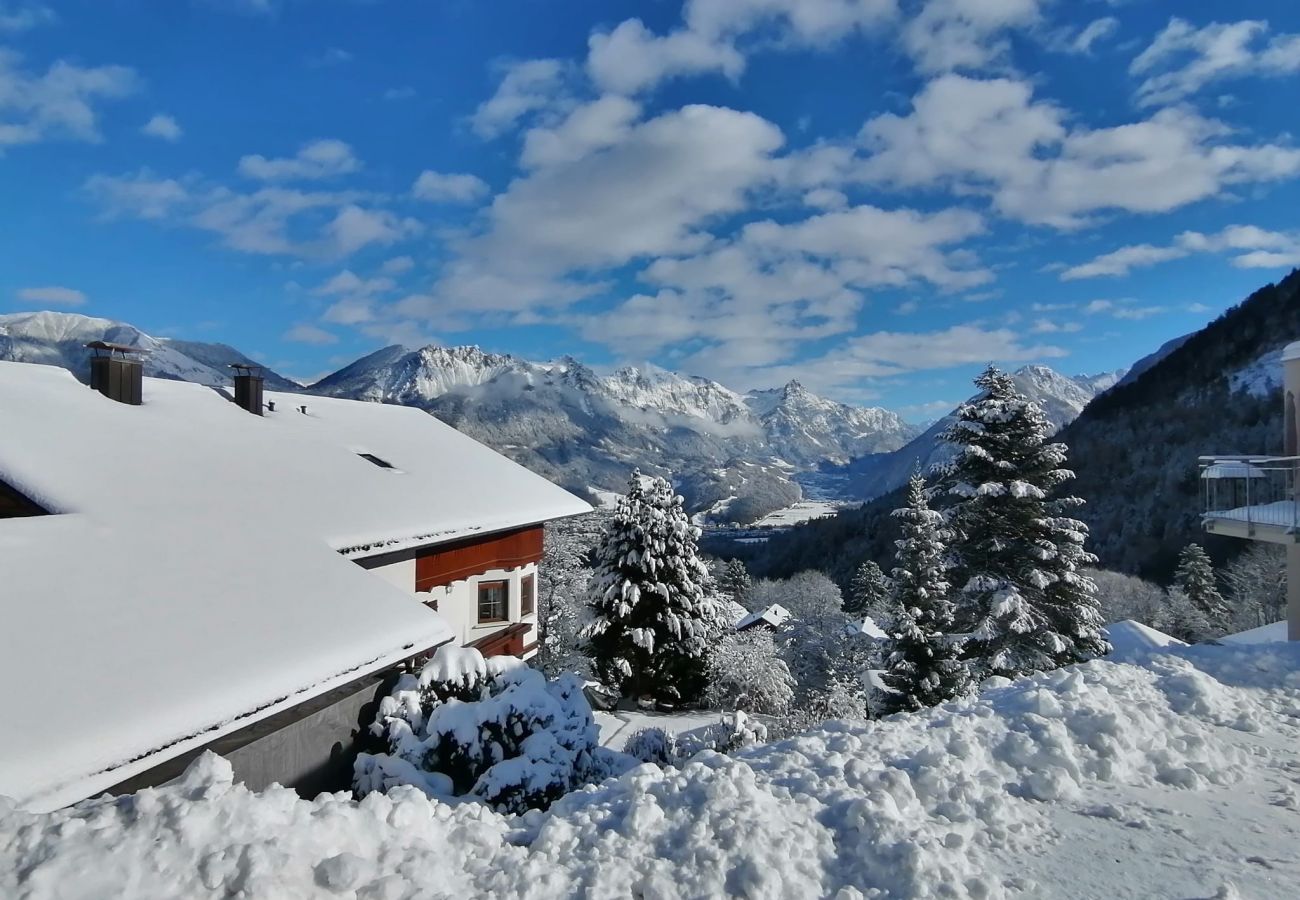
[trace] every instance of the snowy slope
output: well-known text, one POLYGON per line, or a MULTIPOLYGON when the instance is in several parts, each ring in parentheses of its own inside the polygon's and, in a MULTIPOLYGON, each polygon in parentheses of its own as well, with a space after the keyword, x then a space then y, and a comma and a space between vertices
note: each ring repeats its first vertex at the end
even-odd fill
POLYGON ((727 756, 703 754, 680 770, 646 767, 559 800, 548 812, 506 818, 475 804, 448 806, 411 789, 354 802, 346 793, 304 801, 282 788, 255 794, 231 782, 229 767, 213 755, 198 759, 181 783, 120 800, 89 801, 72 810, 34 816, 0 805, 0 895, 38 899, 70 896, 307 897, 548 897, 981 898, 1292 898, 1300 876, 1295 847, 1300 836, 1300 645, 1258 647, 1185 647, 1136 658, 1136 664, 1097 662, 993 687, 975 699, 871 723, 831 723, 788 741, 727 756))
MULTIPOLYGON (((955 410, 931 425, 927 430, 899 450, 857 460, 852 468, 856 472, 850 486, 853 496, 868 500, 902 486, 917 467, 924 472, 952 457, 952 448, 939 440, 939 436, 956 420, 955 410)), ((1047 367, 1034 365, 1021 368, 1012 375, 1019 390, 1042 407, 1049 421, 1058 429, 1073 421, 1093 397, 1120 381, 1124 373, 1120 371, 1090 376, 1065 376, 1047 367)))
MULTIPOLYGON (((145 358, 144 371, 149 376, 196 382, 209 385, 230 384, 230 362, 252 362, 240 352, 225 345, 154 338, 129 324, 77 314, 44 311, 40 312, 0 315, 0 360, 46 364, 68 369, 85 381, 89 376, 88 353, 84 344, 97 340, 129 345, 150 351, 145 358)), ((299 385, 269 370, 266 374, 268 388, 276 390, 301 390, 299 385)))

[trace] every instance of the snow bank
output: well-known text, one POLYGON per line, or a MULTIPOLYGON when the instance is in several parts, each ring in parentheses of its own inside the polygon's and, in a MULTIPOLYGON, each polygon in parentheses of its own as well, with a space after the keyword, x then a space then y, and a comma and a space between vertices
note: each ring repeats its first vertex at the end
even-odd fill
MULTIPOLYGON (((1091 829, 1112 828, 1122 852, 1088 855, 1078 866, 1138 871, 1148 831, 1096 811, 1092 798, 1108 791, 1145 799, 1153 811, 1202 792, 1247 793, 1266 771, 1300 771, 1295 725, 1300 719, 1300 647, 1186 647, 1150 655, 1133 665, 1100 661, 989 688, 977 698, 865 725, 830 724, 802 736, 728 757, 705 752, 679 770, 642 766, 622 777, 563 797, 545 813, 502 817, 477 804, 446 805, 409 788, 359 801, 329 794, 309 803, 280 788, 256 794, 232 783, 228 765, 211 755, 196 762, 180 784, 43 815, 0 807, 0 895, 29 898, 108 895, 295 897, 334 895, 359 898, 535 896, 994 897, 1016 888, 1022 865, 1072 839, 1052 814, 1071 809, 1091 829)), ((1075 896, 1069 874, 1057 872, 1058 883, 1038 884, 1033 896, 1075 896)), ((1214 828, 1246 830, 1226 803, 1215 808, 1214 828)), ((1275 873, 1280 889, 1250 895, 1287 897, 1285 872, 1275 873)), ((1172 894, 1157 885, 1142 896, 1172 894)))
POLYGON ((1186 646, 1185 642, 1144 624, 1131 620, 1125 620, 1106 626, 1105 631, 1112 648, 1109 658, 1120 660, 1158 648, 1186 646))

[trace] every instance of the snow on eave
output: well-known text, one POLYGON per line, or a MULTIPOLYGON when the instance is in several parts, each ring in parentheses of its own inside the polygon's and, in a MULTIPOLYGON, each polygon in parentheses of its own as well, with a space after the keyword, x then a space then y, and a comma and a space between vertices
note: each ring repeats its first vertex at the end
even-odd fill
POLYGON ((249 712, 212 725, 118 764, 73 778, 29 795, 18 795, 13 797, 19 806, 31 812, 49 812, 91 797, 169 760, 285 711, 290 710, 328 692, 454 640, 453 636, 439 635, 438 639, 417 641, 350 669, 336 674, 249 712))
POLYGON ((1300 341, 1296 341, 1287 345, 1283 348, 1281 358, 1283 362, 1287 362, 1300 360, 1300 341))

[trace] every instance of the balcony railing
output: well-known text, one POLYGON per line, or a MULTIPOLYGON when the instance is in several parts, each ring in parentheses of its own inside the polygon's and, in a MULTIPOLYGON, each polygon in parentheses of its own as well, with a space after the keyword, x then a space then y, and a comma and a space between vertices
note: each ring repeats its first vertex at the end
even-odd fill
POLYGON ((1199 457, 1203 523, 1212 530, 1215 522, 1243 523, 1252 534, 1257 525, 1293 533, 1300 532, 1300 497, 1297 493, 1297 477, 1300 470, 1300 457, 1218 455, 1199 457))

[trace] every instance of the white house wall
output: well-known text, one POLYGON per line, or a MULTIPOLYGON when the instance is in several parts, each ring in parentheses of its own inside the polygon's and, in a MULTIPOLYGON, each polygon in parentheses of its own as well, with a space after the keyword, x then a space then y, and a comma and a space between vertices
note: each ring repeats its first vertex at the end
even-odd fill
POLYGON ((420 602, 427 603, 436 601, 438 612, 457 636, 458 643, 466 645, 498 633, 511 625, 523 622, 532 625, 523 636, 523 646, 530 646, 537 641, 537 618, 535 601, 533 613, 526 616, 521 615, 522 579, 529 574, 534 575, 534 589, 536 598, 538 566, 533 562, 512 570, 492 569, 442 587, 435 587, 427 592, 415 593, 416 565, 414 558, 369 569, 371 573, 409 592, 420 602), (480 582, 508 581, 508 622, 481 625, 478 622, 478 586, 480 582))

